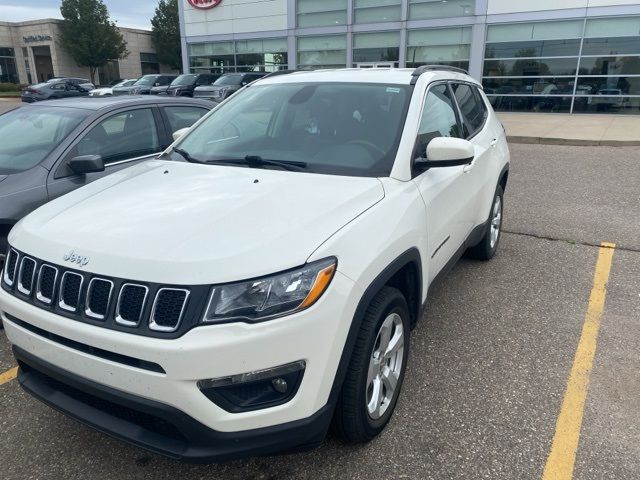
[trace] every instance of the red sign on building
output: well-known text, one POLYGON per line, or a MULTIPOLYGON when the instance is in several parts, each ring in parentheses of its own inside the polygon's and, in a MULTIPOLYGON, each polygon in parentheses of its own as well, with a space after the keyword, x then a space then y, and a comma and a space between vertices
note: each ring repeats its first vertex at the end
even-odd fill
POLYGON ((188 3, 194 7, 198 9, 209 9, 217 6, 223 1, 221 0, 188 0, 188 3))

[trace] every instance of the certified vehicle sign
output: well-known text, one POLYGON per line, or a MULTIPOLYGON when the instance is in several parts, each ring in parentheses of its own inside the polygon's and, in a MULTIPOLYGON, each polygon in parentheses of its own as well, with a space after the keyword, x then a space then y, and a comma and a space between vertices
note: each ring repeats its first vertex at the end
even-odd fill
POLYGON ((217 6, 223 1, 221 0, 188 0, 188 3, 194 7, 198 9, 209 9, 217 6))

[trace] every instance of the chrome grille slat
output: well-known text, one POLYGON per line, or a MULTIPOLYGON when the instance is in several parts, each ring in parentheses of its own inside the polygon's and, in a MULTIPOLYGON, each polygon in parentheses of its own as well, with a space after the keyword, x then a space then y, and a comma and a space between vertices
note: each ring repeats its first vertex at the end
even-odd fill
POLYGON ((115 320, 118 324, 131 327, 135 327, 139 325, 144 310, 149 289, 143 285, 131 283, 124 283, 121 287, 116 308, 116 315, 115 320))
POLYGON ((155 297, 149 322, 149 328, 154 331, 165 332, 173 332, 177 330, 182 319, 186 307, 190 292, 186 289, 168 288, 160 288, 155 297))
POLYGON ((109 280, 100 278, 92 278, 88 285, 85 306, 86 304, 85 314, 89 317, 100 320, 104 320, 106 318, 111 302, 111 298, 114 286, 113 282, 109 280), (105 287, 109 288, 107 292, 103 291, 105 287))
POLYGON ((80 274, 70 271, 65 271, 61 278, 59 293, 59 302, 58 304, 60 308, 69 312, 77 312, 79 307, 80 299, 84 277, 80 274))
POLYGON ((3 280, 6 285, 12 287, 14 284, 19 257, 19 253, 14 249, 10 248, 9 252, 5 261, 5 265, 3 271, 3 280))
POLYGON ((17 285, 18 291, 25 295, 31 295, 33 288, 33 282, 35 275, 36 265, 36 261, 32 258, 27 256, 23 256, 20 265, 18 275, 18 281, 17 285))
POLYGON ((53 298, 55 295, 55 286, 58 274, 58 268, 47 264, 42 264, 39 270, 38 279, 36 285, 36 298, 41 302, 50 305, 53 303, 53 298))

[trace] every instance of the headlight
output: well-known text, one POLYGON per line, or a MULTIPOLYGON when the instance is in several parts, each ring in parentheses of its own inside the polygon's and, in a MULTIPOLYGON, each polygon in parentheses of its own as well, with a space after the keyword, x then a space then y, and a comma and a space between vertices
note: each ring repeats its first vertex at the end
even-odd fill
POLYGON ((219 97, 223 97, 228 89, 228 87, 223 87, 225 88, 221 88, 216 92, 216 96, 219 97))
POLYGON ((324 292, 333 278, 336 269, 337 261, 334 257, 308 264, 298 269, 259 279, 213 287, 205 315, 202 323, 213 323, 225 321, 247 321, 252 322, 292 313, 308 308, 316 302, 324 292))

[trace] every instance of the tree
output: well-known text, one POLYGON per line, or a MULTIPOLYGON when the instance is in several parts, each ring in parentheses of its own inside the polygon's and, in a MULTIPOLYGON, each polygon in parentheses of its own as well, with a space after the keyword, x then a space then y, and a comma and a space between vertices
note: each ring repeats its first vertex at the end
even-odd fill
POLYGON ((156 7, 154 16, 151 21, 152 27, 152 37, 159 61, 164 64, 169 65, 172 69, 180 71, 182 67, 181 40, 180 38, 178 5, 177 0, 160 0, 158 6, 156 7))
POLYGON ((107 9, 102 0, 62 0, 60 9, 63 19, 61 26, 61 45, 79 65, 90 68, 91 81, 95 84, 95 74, 98 68, 104 66, 108 61, 125 58, 129 54, 125 40, 115 24, 110 19, 107 9))

